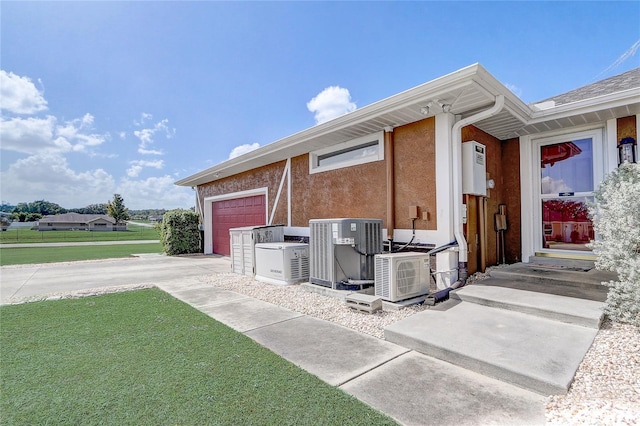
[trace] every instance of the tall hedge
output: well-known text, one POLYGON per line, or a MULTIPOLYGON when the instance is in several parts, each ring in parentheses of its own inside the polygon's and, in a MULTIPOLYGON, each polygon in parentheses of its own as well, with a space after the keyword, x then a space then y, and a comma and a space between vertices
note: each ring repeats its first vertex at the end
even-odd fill
POLYGON ((164 252, 168 255, 190 254, 200 252, 200 241, 199 216, 191 210, 175 209, 164 214, 162 223, 159 225, 161 241, 164 248, 164 252))
POLYGON ((609 282, 610 288, 604 311, 612 320, 634 324, 640 326, 640 164, 625 163, 608 175, 595 194, 595 205, 591 206, 590 211, 598 239, 592 242, 591 246, 597 256, 596 267, 603 270, 614 271, 618 276, 618 280, 609 282))

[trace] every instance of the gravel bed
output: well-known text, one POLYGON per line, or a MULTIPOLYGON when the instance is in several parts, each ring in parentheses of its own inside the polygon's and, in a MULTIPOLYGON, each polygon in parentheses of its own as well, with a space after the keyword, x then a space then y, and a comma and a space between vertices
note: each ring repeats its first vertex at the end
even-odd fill
POLYGON ((625 324, 605 323, 598 333, 592 346, 583 360, 575 376, 574 381, 567 394, 549 397, 546 409, 547 424, 558 425, 640 425, 640 328, 625 324))

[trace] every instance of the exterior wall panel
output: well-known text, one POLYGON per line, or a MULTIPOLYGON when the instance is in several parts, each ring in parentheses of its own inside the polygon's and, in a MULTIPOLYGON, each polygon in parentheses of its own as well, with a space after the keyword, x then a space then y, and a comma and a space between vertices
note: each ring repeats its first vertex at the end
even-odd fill
POLYGON ((385 199, 386 187, 384 160, 309 175, 309 159, 307 154, 292 159, 292 226, 307 227, 310 219, 321 219, 342 217, 365 218, 377 218, 386 221, 385 199))
POLYGON ((397 229, 411 229, 412 225, 409 215, 409 206, 419 206, 418 218, 415 222, 416 230, 437 230, 436 177, 435 165, 436 161, 435 126, 435 117, 423 120, 394 129, 394 163, 396 188, 395 189, 395 217, 397 229), (429 213, 429 220, 424 220, 421 213, 429 213))

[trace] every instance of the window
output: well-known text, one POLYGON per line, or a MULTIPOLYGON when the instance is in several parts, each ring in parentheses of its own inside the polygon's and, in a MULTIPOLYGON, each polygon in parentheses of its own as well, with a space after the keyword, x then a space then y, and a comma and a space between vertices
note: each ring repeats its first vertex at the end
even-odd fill
POLYGON ((355 139, 316 151, 310 153, 310 173, 317 173, 366 163, 376 161, 384 160, 384 140, 383 131, 378 133, 355 139))

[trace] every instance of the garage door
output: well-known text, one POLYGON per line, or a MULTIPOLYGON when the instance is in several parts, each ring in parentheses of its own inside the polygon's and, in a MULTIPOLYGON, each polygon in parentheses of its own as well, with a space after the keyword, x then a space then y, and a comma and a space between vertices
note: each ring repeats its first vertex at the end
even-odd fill
POLYGON ((239 227, 261 225, 266 225, 266 210, 265 201, 266 197, 262 195, 248 197, 214 202, 212 206, 212 232, 213 252, 217 254, 226 255, 230 255, 230 246, 229 229, 239 227))

